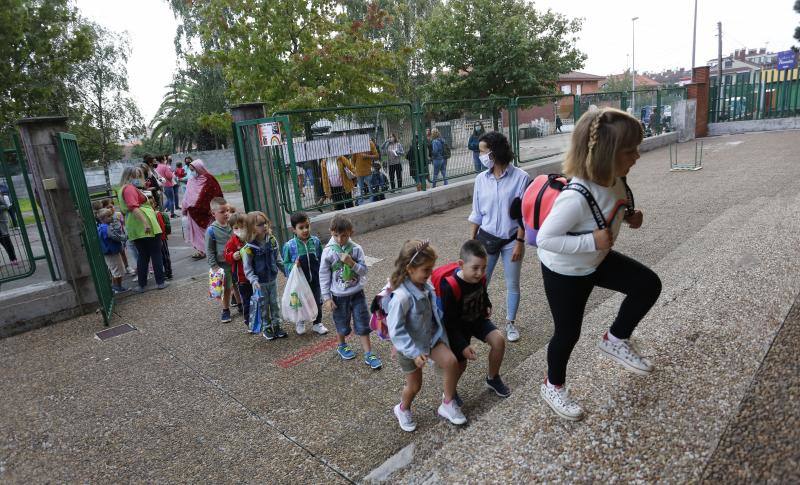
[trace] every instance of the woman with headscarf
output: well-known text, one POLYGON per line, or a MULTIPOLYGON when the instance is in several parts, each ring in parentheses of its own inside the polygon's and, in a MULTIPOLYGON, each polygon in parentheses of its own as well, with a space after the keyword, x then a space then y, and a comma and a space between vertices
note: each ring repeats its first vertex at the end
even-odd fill
POLYGON ((185 231, 184 235, 185 239, 196 251, 192 259, 205 259, 205 231, 213 219, 210 207, 210 203, 213 198, 224 196, 217 180, 206 169, 202 160, 198 159, 189 163, 188 168, 189 173, 184 196, 181 206, 185 231))

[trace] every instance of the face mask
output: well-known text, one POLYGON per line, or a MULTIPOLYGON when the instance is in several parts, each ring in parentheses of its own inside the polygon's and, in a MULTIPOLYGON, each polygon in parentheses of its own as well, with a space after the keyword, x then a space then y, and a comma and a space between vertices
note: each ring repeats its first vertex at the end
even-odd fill
POLYGON ((131 182, 132 185, 137 188, 141 188, 143 185, 141 179, 135 179, 131 180, 131 182))
POLYGON ((479 157, 481 164, 488 169, 492 168, 494 164, 493 160, 491 160, 490 156, 490 152, 486 152, 488 153, 482 154, 479 157))

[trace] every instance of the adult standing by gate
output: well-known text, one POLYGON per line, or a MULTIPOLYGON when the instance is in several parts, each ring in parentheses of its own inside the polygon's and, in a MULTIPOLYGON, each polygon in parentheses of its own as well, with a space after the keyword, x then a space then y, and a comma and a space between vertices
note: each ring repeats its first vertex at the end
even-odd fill
POLYGON ((137 264, 138 292, 144 291, 147 284, 148 272, 151 260, 157 289, 164 289, 169 285, 165 281, 160 239, 161 229, 153 209, 147 202, 147 198, 142 190, 145 183, 145 175, 140 168, 133 166, 125 167, 121 180, 121 190, 118 197, 120 208, 125 218, 125 226, 129 240, 133 241, 137 251, 137 264))
POLYGON ((384 143, 382 147, 383 151, 388 152, 388 167, 391 189, 394 190, 402 187, 402 157, 405 153, 403 146, 398 140, 396 134, 392 133, 388 139, 384 143))
MULTIPOLYGON (((352 163, 354 167, 360 194, 361 203, 367 203, 369 192, 369 180, 372 173, 372 162, 380 158, 378 150, 374 142, 370 139, 369 143, 370 151, 352 154, 352 163)), ((359 205, 359 200, 357 200, 355 205, 359 205)))
POLYGON ((202 160, 198 159, 191 162, 188 166, 189 173, 184 198, 181 204, 185 231, 184 238, 196 251, 192 259, 205 259, 205 231, 213 219, 209 202, 216 197, 224 197, 221 188, 215 177, 208 172, 202 160))
POLYGON ((176 218, 175 209, 178 204, 177 199, 176 187, 174 174, 171 167, 171 158, 168 156, 164 156, 157 159, 158 163, 155 169, 158 175, 164 179, 163 188, 164 198, 163 205, 164 209, 170 212, 172 218, 176 218))
POLYGON ((490 132, 483 135, 479 140, 480 161, 487 170, 478 174, 475 179, 472 211, 468 219, 472 224, 472 237, 483 243, 489 255, 487 267, 487 284, 491 281, 491 277, 499 259, 502 257, 506 286, 506 335, 509 341, 517 341, 520 335, 515 323, 520 297, 520 273, 524 252, 524 231, 515 220, 510 217, 509 211, 512 201, 517 197, 522 198, 530 180, 529 175, 524 171, 512 165, 514 154, 506 137, 501 132, 490 132))
POLYGON ((485 170, 480 161, 479 140, 485 133, 485 129, 482 122, 474 123, 473 131, 468 140, 468 148, 472 153, 474 167, 475 171, 479 173, 485 170))

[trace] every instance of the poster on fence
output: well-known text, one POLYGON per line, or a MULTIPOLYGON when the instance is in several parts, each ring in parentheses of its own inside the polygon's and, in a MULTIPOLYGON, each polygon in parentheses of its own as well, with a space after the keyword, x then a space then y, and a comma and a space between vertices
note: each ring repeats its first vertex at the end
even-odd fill
POLYGON ((332 138, 328 139, 329 156, 333 157, 344 156, 348 156, 352 153, 350 147, 350 142, 348 136, 339 136, 341 137, 332 138))
POLYGON ((268 122, 266 123, 262 123, 258 125, 259 135, 262 147, 278 146, 284 144, 280 130, 280 124, 277 122, 268 122))
POLYGON ((369 152, 370 150, 369 135, 365 134, 350 134, 349 137, 349 141, 351 153, 356 153, 369 152))

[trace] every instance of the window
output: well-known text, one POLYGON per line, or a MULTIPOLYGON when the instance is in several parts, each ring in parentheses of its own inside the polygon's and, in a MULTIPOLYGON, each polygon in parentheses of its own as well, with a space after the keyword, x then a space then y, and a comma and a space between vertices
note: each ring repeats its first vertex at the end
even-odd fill
POLYGON ((567 84, 561 86, 561 90, 562 94, 571 94, 571 85, 567 84))
MULTIPOLYGON (((581 95, 582 89, 582 84, 577 84, 576 89, 576 95, 581 95)), ((569 94, 567 93, 566 93, 564 94, 569 94)))

